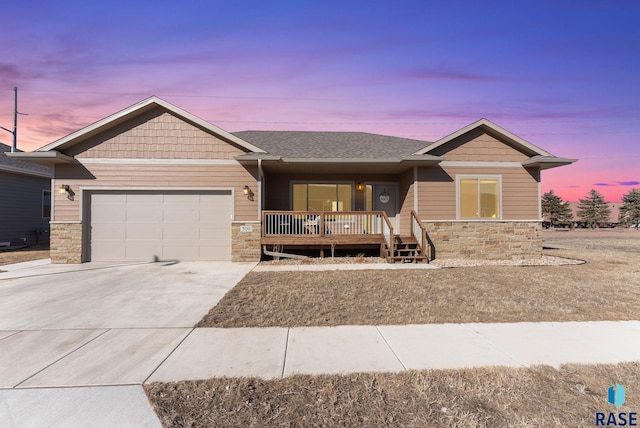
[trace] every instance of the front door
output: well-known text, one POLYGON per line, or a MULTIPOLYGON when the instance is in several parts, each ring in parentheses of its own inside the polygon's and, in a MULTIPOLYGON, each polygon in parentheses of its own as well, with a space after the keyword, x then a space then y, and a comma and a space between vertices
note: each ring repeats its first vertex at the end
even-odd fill
POLYGON ((376 211, 384 211, 389 218, 394 229, 394 234, 400 234, 399 228, 398 215, 399 208, 398 199, 398 187, 397 183, 371 183, 366 185, 366 205, 365 209, 376 211))

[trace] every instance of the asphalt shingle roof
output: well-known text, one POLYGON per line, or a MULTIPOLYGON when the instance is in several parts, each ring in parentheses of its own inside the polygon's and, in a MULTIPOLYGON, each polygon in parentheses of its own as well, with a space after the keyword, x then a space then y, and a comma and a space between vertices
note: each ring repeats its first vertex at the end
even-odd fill
POLYGON ((45 174, 52 175, 53 170, 51 166, 40 165, 29 162, 16 159, 12 159, 5 155, 5 152, 11 152, 11 146, 1 143, 0 144, 0 167, 5 166, 21 170, 27 173, 31 172, 38 174, 45 174))
POLYGON ((431 144, 430 142, 361 132, 326 132, 304 131, 243 131, 232 133, 237 137, 272 154, 288 158, 363 158, 370 159, 393 158, 409 155, 431 144))

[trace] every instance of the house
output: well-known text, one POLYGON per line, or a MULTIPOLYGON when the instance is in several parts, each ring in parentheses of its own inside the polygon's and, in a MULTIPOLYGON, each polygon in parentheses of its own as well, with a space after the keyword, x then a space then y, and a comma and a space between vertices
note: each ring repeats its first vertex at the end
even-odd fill
POLYGON ((389 260, 420 260, 437 257, 464 257, 502 259, 540 257, 541 251, 540 171, 574 162, 548 153, 487 120, 482 119, 435 142, 431 142, 356 132, 311 132, 253 131, 229 133, 157 97, 151 97, 30 153, 12 154, 16 158, 55 165, 51 231, 51 257, 55 263, 79 263, 85 261, 174 259, 251 261, 260 259, 263 252, 279 254, 305 248, 332 250, 337 247, 376 248, 389 260))
POLYGON ((0 249, 25 245, 48 244, 49 240, 48 234, 50 217, 51 199, 51 185, 52 171, 51 167, 39 165, 16 159, 9 158, 6 154, 11 152, 11 146, 0 143, 0 249))

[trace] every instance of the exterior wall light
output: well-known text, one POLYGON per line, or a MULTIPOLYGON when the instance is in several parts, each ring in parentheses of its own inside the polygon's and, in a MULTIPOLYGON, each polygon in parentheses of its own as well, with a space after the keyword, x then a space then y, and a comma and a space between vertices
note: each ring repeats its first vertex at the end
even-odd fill
POLYGON ((72 191, 70 186, 65 184, 59 187, 59 193, 62 194, 66 194, 68 200, 74 200, 74 195, 76 194, 72 191))
POLYGON ((243 189, 244 196, 245 195, 246 195, 248 200, 253 201, 254 199, 254 194, 250 187, 247 185, 245 185, 243 189))
POLYGON ((364 184, 362 182, 358 182, 356 185, 356 190, 359 191, 363 191, 364 189, 364 184))

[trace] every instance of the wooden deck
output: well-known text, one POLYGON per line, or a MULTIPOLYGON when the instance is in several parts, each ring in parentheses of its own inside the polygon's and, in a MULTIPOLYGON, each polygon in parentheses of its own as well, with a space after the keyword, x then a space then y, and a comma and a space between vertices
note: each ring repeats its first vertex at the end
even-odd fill
POLYGON ((424 229, 414 213, 412 213, 412 235, 403 239, 396 236, 388 216, 382 211, 315 212, 305 211, 262 211, 261 242, 264 249, 268 246, 281 253, 285 247, 297 249, 319 249, 322 257, 326 248, 331 248, 332 254, 336 247, 352 249, 379 248, 381 256, 392 262, 400 260, 422 261, 427 258, 422 250, 424 246, 424 229), (410 249, 407 245, 408 241, 415 243, 410 249), (403 247, 397 246, 404 241, 403 247))

